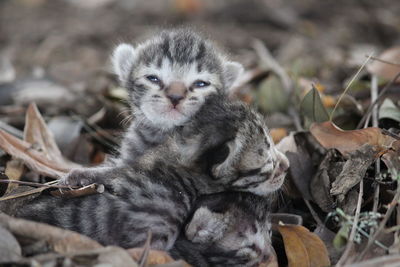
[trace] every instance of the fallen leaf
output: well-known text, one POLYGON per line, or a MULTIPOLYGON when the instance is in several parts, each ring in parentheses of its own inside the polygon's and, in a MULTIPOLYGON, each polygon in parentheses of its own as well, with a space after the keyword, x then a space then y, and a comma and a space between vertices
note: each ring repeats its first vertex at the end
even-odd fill
POLYGON ((311 121, 316 122, 321 122, 326 121, 330 118, 322 102, 319 94, 317 89, 313 86, 311 90, 305 95, 300 105, 300 111, 302 115, 310 119, 311 121))
POLYGON ((279 142, 285 137, 289 134, 288 133, 287 129, 283 128, 274 128, 270 129, 270 134, 275 144, 279 142))
MULTIPOLYGON (((372 64, 367 65, 367 70, 371 73, 383 78, 390 80, 394 79, 397 74, 400 73, 400 47, 398 46, 386 50, 381 54, 378 57, 379 59, 390 62, 395 64, 390 64, 376 60, 371 63, 372 64)), ((399 77, 396 81, 396 82, 400 82, 400 78, 399 77)))
POLYGON ((24 137, 24 141, 29 143, 46 157, 47 159, 52 161, 59 166, 61 166, 66 169, 76 168, 80 166, 67 160, 63 157, 61 152, 58 147, 52 133, 48 128, 41 115, 36 105, 34 104, 30 104, 27 110, 25 120, 24 137))
POLYGON ((289 267, 307 267, 330 266, 330 262, 327 249, 321 239, 315 234, 310 232, 309 230, 302 226, 296 225, 279 225, 278 229, 283 239, 289 267))
POLYGON ((93 249, 102 248, 102 246, 97 242, 83 235, 78 234, 78 233, 41 223, 34 222, 22 219, 19 219, 0 213, 0 225, 2 226, 12 233, 18 236, 21 236, 38 240, 45 240, 54 251, 60 253, 70 253, 93 249))
MULTIPOLYGON (((170 263, 175 261, 171 256, 164 251, 156 250, 150 250, 148 254, 148 259, 147 264, 149 265, 170 263)), ((139 261, 141 258, 145 249, 143 248, 132 248, 127 250, 127 251, 134 260, 139 261)))
POLYGON ((342 169, 344 164, 343 159, 339 152, 333 149, 327 152, 324 158, 320 164, 316 173, 311 179, 310 184, 310 191, 313 201, 325 212, 330 212, 334 210, 336 205, 330 193, 331 187, 331 183, 338 176, 342 169))
MULTIPOLYGON (((25 168, 23 163, 24 162, 18 159, 12 159, 6 163, 5 175, 11 180, 20 180, 21 177, 24 172, 25 168)), ((18 184, 14 183, 10 183, 7 185, 7 189, 5 193, 8 193, 15 189, 17 186, 18 188, 18 184)))
POLYGON ((319 123, 313 123, 310 128, 311 133, 318 141, 322 146, 328 149, 333 148, 337 149, 346 157, 349 153, 358 149, 365 144, 373 146, 377 153, 383 152, 390 148, 396 139, 384 133, 380 128, 374 127, 364 128, 366 129, 344 131, 339 128, 330 121, 319 123))
POLYGON ((260 85, 258 92, 257 99, 257 103, 262 111, 269 113, 286 110, 288 106, 288 98, 286 94, 282 84, 280 80, 277 76, 273 75, 265 79, 260 85))
POLYGON ((364 177, 369 166, 375 161, 376 157, 376 152, 372 146, 368 144, 366 144, 359 149, 350 153, 349 158, 344 164, 341 172, 333 183, 330 191, 331 195, 338 197, 339 201, 343 201, 346 194, 351 189, 361 181, 364 177))
POLYGON ((387 118, 390 119, 400 122, 400 110, 393 102, 393 101, 388 98, 386 98, 380 107, 379 110, 378 115, 379 113, 379 119, 387 118))
POLYGON ((8 230, 1 226, 0 227, 0 263, 15 261, 19 260, 22 257, 21 248, 19 244, 15 238, 8 230))
POLYGON ((64 166, 60 166, 55 162, 49 159, 42 153, 35 150, 31 148, 31 144, 17 138, 9 134, 4 131, 0 130, 0 148, 10 155, 18 159, 20 159, 31 169, 38 173, 49 177, 58 178, 67 173, 71 169, 64 166))
POLYGON ((392 146, 392 149, 390 150, 381 157, 382 161, 384 162, 392 176, 392 179, 397 180, 400 178, 400 142, 399 140, 395 142, 394 142, 392 146))

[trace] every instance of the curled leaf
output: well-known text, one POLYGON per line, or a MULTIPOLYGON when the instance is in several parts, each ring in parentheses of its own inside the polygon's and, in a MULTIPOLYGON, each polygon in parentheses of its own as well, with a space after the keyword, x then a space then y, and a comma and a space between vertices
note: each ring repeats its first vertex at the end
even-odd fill
POLYGON ((279 225, 278 229, 283 238, 285 249, 286 254, 288 259, 289 267, 309 267, 330 266, 330 262, 328 252, 324 243, 316 234, 312 233, 304 227, 299 225, 279 225))
MULTIPOLYGON (((390 80, 394 79, 397 74, 400 73, 400 47, 398 46, 399 47, 394 47, 389 49, 385 51, 380 55, 378 57, 381 61, 376 60, 369 65, 367 66, 367 70, 371 73, 383 78, 390 80), (385 61, 389 63, 381 62, 385 61), (390 63, 394 63, 395 64, 390 64, 390 63)), ((396 81, 396 82, 400 82, 400 78, 399 77, 396 81)))
POLYGON ((315 123, 311 125, 310 130, 311 134, 315 137, 322 146, 328 149, 333 148, 337 149, 345 156, 354 151, 358 150, 362 146, 366 144, 372 145, 378 153, 383 152, 392 146, 396 139, 384 133, 380 128, 374 127, 365 128, 365 129, 345 131, 339 128, 330 121, 319 123, 315 123))

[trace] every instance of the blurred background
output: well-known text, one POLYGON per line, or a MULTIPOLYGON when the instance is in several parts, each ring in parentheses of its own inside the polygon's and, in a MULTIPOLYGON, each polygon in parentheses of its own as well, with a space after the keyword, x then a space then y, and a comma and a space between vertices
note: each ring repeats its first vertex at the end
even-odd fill
MULTIPOLYGON (((113 48, 120 42, 136 42, 158 33, 160 29, 184 25, 193 27, 212 39, 233 59, 242 63, 248 71, 234 92, 235 96, 257 107, 268 116, 269 127, 282 131, 282 135, 295 128, 293 118, 288 112, 289 100, 280 81, 271 73, 263 53, 268 50, 294 82, 294 86, 299 99, 310 89, 313 82, 322 95, 323 103, 327 108, 332 108, 347 82, 371 52, 378 53, 400 43, 400 2, 395 0, 363 0, 357 1, 337 0, 333 1, 303 0, 294 1, 282 0, 95 0, 0 0, 0 126, 17 136, 22 134, 26 106, 31 102, 36 102, 56 136, 57 141, 62 151, 72 159, 81 163, 96 163, 102 160, 102 152, 108 150, 117 142, 116 137, 125 124, 127 106, 123 104, 127 92, 119 87, 109 68, 109 57, 113 48)), ((368 76, 364 71, 351 89, 354 98, 347 101, 348 110, 342 113, 357 122, 362 114, 361 105, 369 101, 368 76), (348 116, 349 112, 356 116, 348 116)), ((347 120, 341 125, 349 125, 347 120)))

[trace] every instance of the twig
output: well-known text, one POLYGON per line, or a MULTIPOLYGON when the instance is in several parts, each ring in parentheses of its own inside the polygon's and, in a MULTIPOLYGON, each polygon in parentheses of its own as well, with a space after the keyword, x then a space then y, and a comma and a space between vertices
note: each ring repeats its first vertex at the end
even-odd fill
MULTIPOLYGON (((46 187, 38 187, 40 188, 35 188, 30 190, 19 193, 14 194, 2 197, 0 197, 0 201, 3 201, 17 198, 39 193, 48 188, 46 187)), ((52 181, 45 184, 49 185, 54 184, 58 182, 56 179, 55 181, 52 181)))
POLYGON ((372 55, 371 59, 377 61, 387 64, 396 66, 400 66, 400 63, 391 62, 380 58, 374 57, 372 55))
POLYGON ((152 232, 149 228, 148 232, 147 237, 143 250, 143 252, 139 261, 138 267, 144 267, 148 265, 149 251, 150 253, 150 246, 152 238, 152 232))
POLYGON ((347 85, 345 89, 341 95, 340 96, 335 106, 330 115, 330 121, 332 121, 333 116, 338 106, 342 99, 349 89, 350 87, 353 83, 360 73, 364 68, 368 62, 371 58, 372 56, 372 52, 369 56, 358 70, 347 85))
POLYGON ((376 100, 372 103, 371 103, 366 112, 358 124, 356 128, 357 129, 361 128, 365 121, 370 117, 373 107, 381 101, 383 97, 391 86, 395 83, 398 78, 400 78, 400 71, 381 91, 378 96, 376 100))
MULTIPOLYGON (((26 185, 34 187, 40 187, 53 188, 66 189, 70 189, 72 188, 69 186, 60 185, 54 184, 45 184, 32 182, 13 180, 4 180, 0 179, 0 183, 13 183, 22 185, 26 185)), ((77 187, 72 187, 73 188, 79 188, 77 187)), ((57 181, 52 181, 55 182, 57 181)))
MULTIPOLYGON (((371 102, 375 102, 378 97, 378 80, 377 76, 373 74, 371 78, 371 102)), ((376 187, 375 188, 373 203, 373 207, 372 212, 377 212, 379 201, 380 190, 380 186, 379 183, 375 183, 376 187)), ((372 123, 373 127, 378 127, 378 108, 376 105, 373 107, 372 114, 372 123)), ((380 174, 380 160, 378 159, 375 163, 375 180, 378 180, 377 179, 380 174)), ((367 124, 363 127, 366 128, 367 124)))
POLYGON ((80 188, 68 190, 66 191, 61 190, 59 191, 53 191, 49 193, 53 196, 67 198, 71 198, 78 197, 95 194, 100 193, 104 193, 105 189, 104 185, 100 184, 91 184, 80 188))
POLYGON ((352 227, 349 239, 344 252, 338 262, 336 266, 342 266, 345 264, 349 257, 351 251, 354 245, 354 243, 353 243, 357 228, 360 215, 363 193, 363 179, 362 181, 361 179, 360 184, 358 199, 357 204, 356 211, 352 227))
POLYGON ((304 199, 304 201, 306 204, 312 216, 317 223, 318 225, 323 226, 324 226, 324 224, 320 219, 308 200, 304 199))
POLYGON ((400 186, 397 186, 397 191, 391 203, 390 202, 389 208, 385 214, 385 215, 378 228, 371 238, 369 239, 367 244, 363 251, 358 255, 357 260, 359 260, 363 259, 365 255, 370 249, 372 245, 384 228, 392 213, 397 205, 399 200, 400 200, 400 186))

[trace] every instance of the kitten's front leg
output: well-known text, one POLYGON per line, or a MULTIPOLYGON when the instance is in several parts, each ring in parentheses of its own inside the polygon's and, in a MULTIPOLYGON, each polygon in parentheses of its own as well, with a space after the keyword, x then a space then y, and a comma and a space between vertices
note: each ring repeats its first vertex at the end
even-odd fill
POLYGON ((98 166, 100 167, 84 168, 80 168, 71 170, 68 174, 61 178, 59 183, 63 185, 67 185, 72 187, 75 186, 86 186, 94 183, 107 185, 114 178, 112 174, 115 167, 113 166, 98 166))

